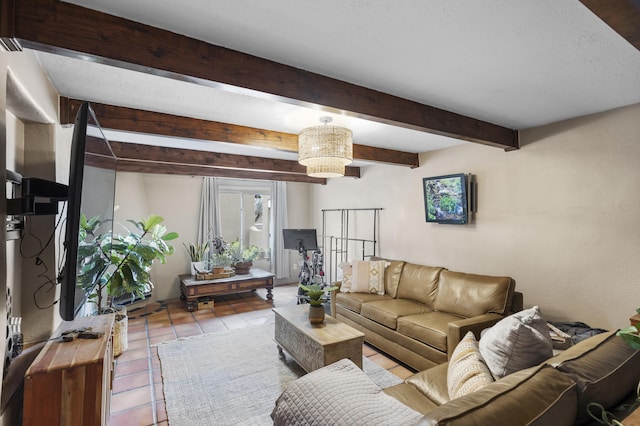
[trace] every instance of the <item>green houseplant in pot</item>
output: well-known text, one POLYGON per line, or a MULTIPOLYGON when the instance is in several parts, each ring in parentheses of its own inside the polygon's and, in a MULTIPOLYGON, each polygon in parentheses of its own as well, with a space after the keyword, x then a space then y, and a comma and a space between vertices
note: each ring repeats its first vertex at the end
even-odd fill
POLYGON ((169 241, 176 239, 179 234, 167 231, 166 227, 161 224, 164 219, 156 214, 138 221, 128 220, 136 227, 132 231, 124 227, 126 232, 122 234, 107 233, 96 235, 95 232, 101 222, 98 217, 88 220, 84 217, 81 218, 80 231, 79 263, 77 285, 89 290, 95 286, 95 290, 88 298, 97 305, 97 313, 116 312, 116 332, 114 332, 114 353, 120 354, 126 347, 126 309, 113 304, 117 302, 145 298, 145 294, 153 288, 150 278, 150 271, 155 260, 166 263, 166 257, 174 253, 174 247, 169 241), (118 340, 118 326, 124 320, 124 335, 118 340))
POLYGON ((305 296, 303 296, 308 302, 310 306, 309 309, 309 321, 313 324, 319 324, 324 322, 325 314, 323 303, 328 300, 326 293, 338 289, 335 286, 327 287, 317 284, 313 284, 307 285, 299 284, 300 288, 305 292, 305 296))
POLYGON ((202 271, 207 269, 207 260, 209 248, 209 243, 210 242, 206 241, 202 244, 196 243, 190 243, 187 245, 183 243, 183 245, 189 256, 191 261, 191 274, 195 276, 198 271, 202 271))
POLYGON ((260 250, 255 244, 248 247, 243 248, 240 240, 236 240, 229 244, 228 253, 232 260, 231 265, 234 269, 237 275, 249 274, 250 269, 253 265, 253 261, 258 257, 260 250))

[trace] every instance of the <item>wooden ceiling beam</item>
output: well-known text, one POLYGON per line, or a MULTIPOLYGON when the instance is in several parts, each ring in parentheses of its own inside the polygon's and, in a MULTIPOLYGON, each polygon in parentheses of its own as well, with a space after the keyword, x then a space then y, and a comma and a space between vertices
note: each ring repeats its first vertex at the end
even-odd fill
POLYGON ((305 175, 288 173, 266 172, 236 169, 227 169, 221 168, 182 164, 160 163, 127 159, 118 160, 117 170, 121 172, 128 172, 160 174, 221 177, 241 179, 252 179, 282 181, 318 184, 326 184, 326 179, 313 178, 305 175))
MULTIPOLYGON (((103 104, 91 102, 92 107, 102 128, 132 132, 143 133, 173 137, 232 143, 251 146, 257 146, 291 152, 298 152, 297 134, 293 134, 211 121, 103 104)), ((419 167, 419 154, 354 144, 353 156, 355 160, 363 160, 405 166, 413 168, 419 167)), ((82 101, 60 97, 60 121, 62 125, 73 124, 76 115, 82 101)))
MULTIPOLYGON (((294 161, 221 153, 184 149, 110 141, 111 147, 118 160, 132 160, 149 162, 157 164, 189 165, 230 169, 242 169, 258 171, 265 171, 305 175, 307 168, 294 161)), ((345 177, 360 177, 360 169, 356 167, 346 167, 345 177)))
POLYGON ((57 0, 2 0, 2 10, 15 16, 0 19, 0 37, 7 41, 16 41, 23 46, 85 59, 90 59, 133 70, 155 74, 267 99, 316 108, 382 123, 450 137, 511 150, 518 148, 517 131, 490 123, 307 71, 215 45, 157 28, 57 0))
POLYGON ((624 38, 637 49, 640 50, 640 2, 637 0, 580 0, 582 4, 624 38))

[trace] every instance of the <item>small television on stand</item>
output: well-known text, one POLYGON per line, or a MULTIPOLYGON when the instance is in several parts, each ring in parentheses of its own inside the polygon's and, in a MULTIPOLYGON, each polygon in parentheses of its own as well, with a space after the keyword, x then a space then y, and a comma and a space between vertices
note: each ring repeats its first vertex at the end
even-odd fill
POLYGON ((317 233, 315 229, 283 229, 284 247, 286 249, 296 250, 303 254, 309 250, 317 250, 317 233))

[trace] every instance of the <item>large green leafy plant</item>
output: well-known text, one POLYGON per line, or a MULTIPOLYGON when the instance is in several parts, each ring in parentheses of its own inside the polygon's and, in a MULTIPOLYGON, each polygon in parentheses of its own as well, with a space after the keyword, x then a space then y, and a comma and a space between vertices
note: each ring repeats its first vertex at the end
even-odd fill
POLYGON ((88 297, 98 304, 98 311, 110 308, 113 299, 125 295, 143 298, 145 292, 153 287, 150 278, 151 267, 156 259, 165 264, 167 256, 173 254, 175 250, 170 241, 178 237, 177 233, 168 231, 162 223, 164 219, 156 214, 137 221, 127 220, 136 227, 130 230, 124 226, 126 233, 118 234, 111 233, 95 234, 101 223, 99 216, 88 220, 83 216, 80 223, 77 284, 89 292, 95 285, 95 291, 88 297), (106 289, 107 303, 102 303, 106 289))

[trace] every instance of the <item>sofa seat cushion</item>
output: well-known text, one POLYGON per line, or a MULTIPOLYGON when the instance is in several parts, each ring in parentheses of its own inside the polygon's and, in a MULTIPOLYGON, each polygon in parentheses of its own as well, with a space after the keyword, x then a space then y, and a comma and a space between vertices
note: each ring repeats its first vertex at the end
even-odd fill
POLYGON ((462 319, 460 317, 444 312, 428 312, 424 313, 404 316, 398 319, 397 324, 397 331, 402 334, 434 347, 441 351, 447 352, 448 323, 462 319))
POLYGON ((376 322, 394 330, 397 328, 397 319, 403 316, 424 313, 430 311, 426 306, 413 300, 401 299, 393 299, 389 299, 363 303, 361 309, 361 315, 366 318, 376 322))
POLYGON ((384 300, 390 300, 393 298, 388 295, 381 295, 365 293, 345 293, 335 292, 336 304, 340 305, 356 313, 360 313, 362 304, 368 302, 384 300))
POLYGON ((487 425, 498 426, 531 425, 541 426, 552 425, 557 426, 572 425, 577 411, 577 395, 576 384, 571 378, 548 365, 542 365, 514 373, 502 379, 487 385, 477 391, 453 400, 432 410, 421 419, 419 425, 487 425))
POLYGON ((274 425, 333 425, 337 424, 366 426, 374 424, 399 425, 417 424, 421 416, 419 412, 413 410, 385 393, 361 370, 351 360, 343 359, 337 362, 316 370, 290 383, 277 399, 271 415, 274 425))
POLYGON ((590 419, 587 413, 587 403, 594 402, 600 404, 606 409, 610 409, 636 389, 640 380, 640 351, 632 348, 613 332, 607 332, 589 338, 575 345, 548 362, 557 365, 557 369, 567 374, 578 384, 579 394, 577 424, 587 423, 590 419))
POLYGON ((405 379, 405 382, 411 385, 427 397, 437 405, 442 405, 448 403, 450 399, 448 391, 448 384, 447 380, 448 370, 448 362, 436 366, 417 373, 405 379))

